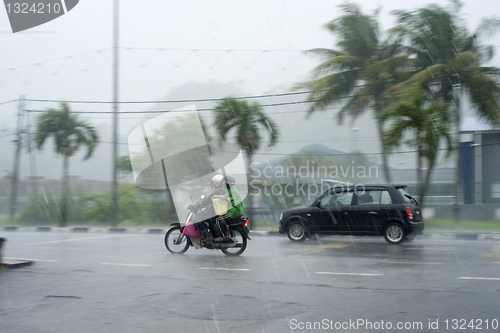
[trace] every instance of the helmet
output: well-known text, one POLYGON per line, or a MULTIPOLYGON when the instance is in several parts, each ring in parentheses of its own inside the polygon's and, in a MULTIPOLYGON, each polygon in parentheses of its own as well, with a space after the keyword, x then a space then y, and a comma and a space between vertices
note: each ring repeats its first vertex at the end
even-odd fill
POLYGON ((212 188, 216 188, 220 187, 223 183, 223 176, 221 175, 215 175, 214 177, 213 175, 211 182, 210 181, 211 185, 212 188))

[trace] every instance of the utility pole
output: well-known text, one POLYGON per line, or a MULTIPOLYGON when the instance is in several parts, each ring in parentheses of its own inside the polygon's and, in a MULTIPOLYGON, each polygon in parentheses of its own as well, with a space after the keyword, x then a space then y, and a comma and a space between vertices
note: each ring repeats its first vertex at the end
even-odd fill
POLYGON ((119 56, 119 0, 114 0, 114 13, 113 52, 113 128, 112 167, 112 196, 111 219, 113 227, 116 227, 118 223, 118 209, 117 176, 117 165, 118 145, 117 141, 118 137, 118 102, 119 56))
POLYGON ((37 176, 36 167, 36 161, 32 147, 31 128, 31 121, 30 116, 28 111, 26 114, 26 125, 27 131, 26 129, 27 139, 27 147, 30 160, 30 171, 32 190, 32 198, 36 198, 37 196, 37 183, 36 174, 37 176))
POLYGON ((25 97, 22 95, 19 100, 18 110, 17 129, 16 150, 15 151, 13 171, 11 181, 11 192, 10 209, 9 213, 11 218, 13 218, 17 210, 18 200, 18 180, 19 176, 20 160, 22 145, 22 119, 24 107, 24 101, 25 97))
POLYGON ((461 102, 461 84, 455 93, 456 113, 456 152, 455 159, 454 190, 454 201, 453 210, 452 214, 454 222, 457 223, 460 221, 460 181, 461 183, 460 175, 461 177, 460 170, 461 159, 460 156, 460 130, 461 114, 460 116, 461 108, 460 106, 461 102))

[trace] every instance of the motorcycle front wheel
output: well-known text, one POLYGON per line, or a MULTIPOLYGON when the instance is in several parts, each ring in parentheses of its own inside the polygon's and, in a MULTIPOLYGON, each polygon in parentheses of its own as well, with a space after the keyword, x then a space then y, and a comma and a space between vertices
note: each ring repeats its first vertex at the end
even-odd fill
POLYGON ((235 247, 221 248, 221 250, 225 255, 230 256, 238 256, 242 254, 245 250, 247 246, 247 238, 243 236, 243 235, 240 230, 236 229, 232 229, 234 230, 231 230, 231 238, 236 239, 237 243, 235 247))
POLYGON ((189 247, 188 238, 181 233, 181 227, 177 226, 169 229, 165 236, 164 242, 167 249, 170 253, 177 254, 181 254, 187 251, 189 247))

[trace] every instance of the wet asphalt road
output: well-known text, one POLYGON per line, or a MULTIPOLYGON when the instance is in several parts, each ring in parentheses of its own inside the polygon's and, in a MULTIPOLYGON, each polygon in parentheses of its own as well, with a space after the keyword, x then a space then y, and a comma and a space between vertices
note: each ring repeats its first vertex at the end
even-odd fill
POLYGON ((301 243, 292 243, 285 237, 254 236, 242 257, 226 257, 219 251, 189 249, 185 255, 170 255, 163 246, 163 235, 133 234, 19 233, 13 232, 0 235, 8 239, 4 247, 4 257, 33 259, 33 266, 14 269, 0 275, 0 333, 27 332, 224 332, 406 332, 481 331, 500 332, 500 242, 487 241, 429 240, 422 239, 396 246, 387 244, 382 238, 354 237, 327 237, 301 243))

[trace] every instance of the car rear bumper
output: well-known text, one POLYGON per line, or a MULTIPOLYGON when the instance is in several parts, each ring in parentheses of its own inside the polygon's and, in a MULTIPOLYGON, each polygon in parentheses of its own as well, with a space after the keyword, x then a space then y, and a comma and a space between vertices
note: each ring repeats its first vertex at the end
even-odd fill
POLYGON ((424 229, 424 222, 422 221, 418 222, 408 222, 409 232, 415 234, 422 234, 424 229))

